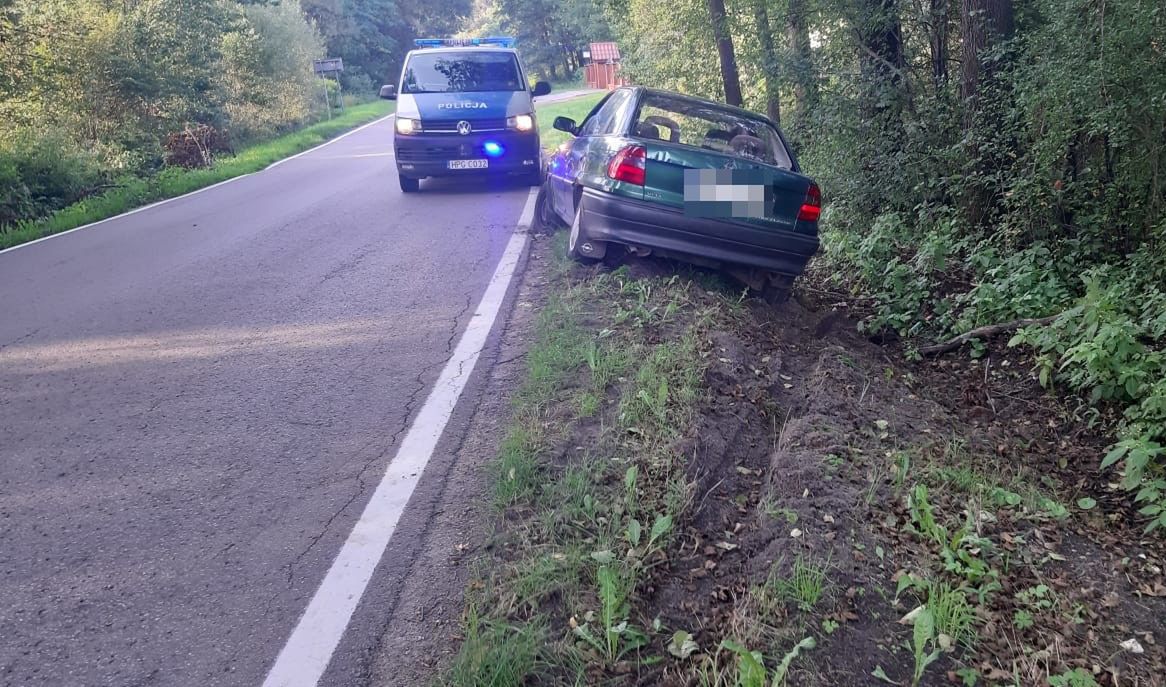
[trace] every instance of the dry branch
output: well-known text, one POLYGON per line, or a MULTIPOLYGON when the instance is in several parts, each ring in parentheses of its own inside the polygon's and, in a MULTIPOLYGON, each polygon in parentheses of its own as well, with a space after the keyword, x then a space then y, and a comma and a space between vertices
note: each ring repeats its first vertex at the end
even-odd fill
POLYGON ((939 355, 955 349, 974 338, 984 338, 996 335, 1003 332, 1034 325, 1043 326, 1051 323, 1060 317, 1061 313, 1047 317, 1019 319, 976 328, 945 341, 919 348, 918 352, 925 356, 939 355))

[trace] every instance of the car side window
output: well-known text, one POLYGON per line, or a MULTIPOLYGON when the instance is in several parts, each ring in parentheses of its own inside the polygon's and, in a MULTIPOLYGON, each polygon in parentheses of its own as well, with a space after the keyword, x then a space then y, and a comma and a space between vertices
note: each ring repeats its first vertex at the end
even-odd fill
POLYGON ((614 133, 623 106, 630 95, 630 91, 621 90, 614 92, 606 98, 588 118, 581 127, 579 135, 583 136, 604 135, 614 133))
POLYGON ((599 113, 606 105, 610 100, 613 94, 609 94, 593 107, 592 111, 586 116, 579 126, 577 136, 582 137, 592 135, 596 127, 599 113))

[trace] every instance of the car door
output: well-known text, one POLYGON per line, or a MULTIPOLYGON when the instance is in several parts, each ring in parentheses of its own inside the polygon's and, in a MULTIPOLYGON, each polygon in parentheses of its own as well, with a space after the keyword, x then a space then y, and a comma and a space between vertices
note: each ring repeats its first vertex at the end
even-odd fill
POLYGON ((577 135, 571 142, 562 162, 563 168, 558 191, 555 199, 556 207, 569 222, 576 212, 576 195, 575 190, 579 177, 586 169, 590 159, 603 147, 601 143, 603 137, 613 134, 619 126, 632 95, 630 89, 618 89, 610 94, 598 104, 579 127, 577 135))
POLYGON ((597 116, 613 95, 609 94, 596 104, 586 117, 577 126, 576 132, 564 146, 554 152, 547 176, 549 180, 554 208, 561 218, 569 222, 573 216, 573 186, 577 172, 573 171, 572 160, 577 160, 578 156, 574 151, 584 145, 588 136, 585 132, 594 130, 597 116))

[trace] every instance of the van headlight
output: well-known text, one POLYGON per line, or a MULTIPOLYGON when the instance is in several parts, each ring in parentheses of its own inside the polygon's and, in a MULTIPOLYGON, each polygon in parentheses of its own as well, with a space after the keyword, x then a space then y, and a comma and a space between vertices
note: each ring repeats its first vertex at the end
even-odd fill
POLYGON ((507 127, 519 131, 526 132, 534 129, 534 116, 531 114, 521 114, 507 118, 507 127))
POLYGON ((407 118, 398 117, 396 120, 396 132, 403 135, 409 135, 421 132, 422 128, 420 120, 407 118))

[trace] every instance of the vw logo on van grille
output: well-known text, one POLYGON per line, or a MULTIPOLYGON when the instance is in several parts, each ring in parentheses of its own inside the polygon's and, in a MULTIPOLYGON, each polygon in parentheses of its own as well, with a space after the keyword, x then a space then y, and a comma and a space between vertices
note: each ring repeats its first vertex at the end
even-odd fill
POLYGON ((463 120, 457 123, 457 132, 462 135, 467 135, 471 133, 472 129, 470 122, 463 120))

